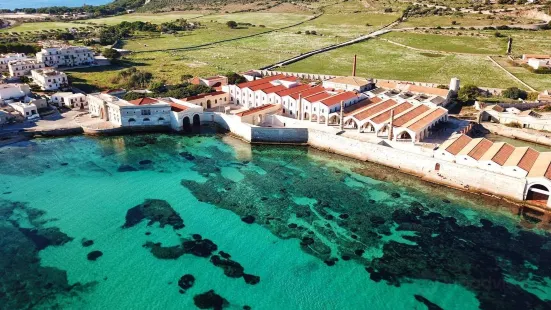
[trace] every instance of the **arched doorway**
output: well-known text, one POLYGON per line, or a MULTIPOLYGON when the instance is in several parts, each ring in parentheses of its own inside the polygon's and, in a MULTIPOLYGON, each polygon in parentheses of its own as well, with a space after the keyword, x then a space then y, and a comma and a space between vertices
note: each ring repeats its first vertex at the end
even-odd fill
POLYGON ((304 116, 303 120, 309 120, 309 114, 306 112, 304 112, 304 116))
POLYGON ((161 116, 158 120, 159 125, 160 124, 163 124, 165 121, 166 120, 162 117, 161 116))
POLYGON ((349 128, 356 129, 358 128, 358 126, 354 119, 348 119, 350 120, 345 121, 344 126, 345 128, 349 128))
POLYGON ((437 163, 435 165, 435 171, 439 171, 440 169, 440 165, 441 164, 437 163))
POLYGON ((193 126, 195 127, 199 127, 200 125, 200 118, 198 114, 195 114, 193 117, 193 126))
POLYGON ((183 128, 184 132, 190 132, 191 130, 191 123, 189 117, 187 117, 187 116, 183 118, 183 128))
POLYGON ((211 107, 211 100, 209 100, 211 99, 207 100, 207 109, 210 109, 211 107))
POLYGON ((311 121, 313 122, 317 122, 318 118, 316 114, 313 114, 311 117, 311 121))
POLYGON ((410 134, 406 131, 404 131, 397 135, 397 141, 406 142, 412 142, 412 138, 410 134))
POLYGON ((527 192, 526 196, 526 200, 529 201, 540 203, 546 205, 550 195, 549 189, 545 186, 540 184, 535 184, 531 186, 530 186, 527 192))
POLYGON ((323 116, 320 116, 320 123, 325 124, 326 120, 325 116, 321 115, 323 116))
POLYGON ((389 126, 388 125, 384 125, 377 133, 377 136, 380 137, 384 137, 388 136, 388 130, 389 126))
POLYGON ((238 98, 236 101, 236 105, 240 105, 240 101, 238 98))

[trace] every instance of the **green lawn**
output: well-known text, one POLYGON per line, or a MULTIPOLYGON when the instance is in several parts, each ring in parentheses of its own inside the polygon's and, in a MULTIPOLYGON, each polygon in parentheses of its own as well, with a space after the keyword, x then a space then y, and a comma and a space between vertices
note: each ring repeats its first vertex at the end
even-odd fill
POLYGON ((498 38, 494 36, 486 35, 480 37, 467 35, 466 34, 458 36, 450 35, 429 34, 406 32, 391 32, 381 37, 399 43, 416 48, 438 51, 462 53, 483 54, 505 54, 507 46, 507 38, 498 38))
POLYGON ((381 40, 372 40, 349 46, 314 56, 282 68, 282 71, 344 75, 350 74, 353 55, 358 54, 358 75, 383 79, 390 79, 438 83, 447 84, 452 77, 458 77, 463 85, 472 83, 480 86, 502 88, 513 86, 522 87, 500 69, 491 63, 485 56, 455 55, 444 55, 421 53, 397 46, 381 40))
POLYGON ((493 26, 515 24, 534 22, 538 21, 517 17, 497 16, 493 19, 489 19, 492 15, 474 14, 456 14, 458 15, 434 16, 418 17, 410 18, 406 21, 400 24, 397 28, 414 27, 425 27, 450 26, 455 25, 451 22, 455 21, 457 26, 469 27, 472 26, 493 26))
POLYGON ((94 19, 86 20, 86 22, 91 22, 91 23, 111 25, 117 24, 123 21, 133 22, 136 21, 150 22, 156 24, 172 21, 178 19, 188 19, 195 18, 202 15, 198 14, 194 14, 179 12, 175 13, 174 12, 170 13, 159 13, 155 14, 149 13, 135 13, 122 15, 118 16, 94 19))
POLYGON ((33 31, 52 30, 72 28, 77 28, 90 26, 91 25, 80 24, 65 22, 36 22, 32 23, 23 23, 11 28, 0 29, 0 32, 16 32, 33 31))
POLYGON ((263 25, 269 28, 278 28, 304 21, 313 16, 306 14, 282 13, 273 13, 251 12, 245 13, 223 14, 201 16, 196 20, 200 21, 209 22, 209 21, 218 22, 224 24, 229 21, 235 21, 239 23, 250 23, 258 26, 263 25))
POLYGON ((493 57, 493 59, 518 78, 538 91, 542 91, 547 89, 551 89, 551 75, 547 74, 536 74, 523 67, 518 66, 514 66, 507 61, 507 58, 503 57, 493 57))
POLYGON ((301 25, 287 29, 290 32, 295 32, 299 31, 304 32, 313 30, 322 35, 335 36, 346 38, 351 38, 366 34, 390 23, 394 21, 399 17, 395 14, 360 13, 350 13, 348 14, 340 13, 338 14, 325 14, 311 21, 309 21, 301 25))
POLYGON ((240 29, 231 29, 224 25, 216 23, 207 23, 205 28, 198 29, 193 31, 185 32, 180 32, 177 34, 164 34, 160 35, 156 38, 146 39, 133 39, 125 41, 123 48, 133 51, 146 51, 168 49, 181 48, 198 45, 206 43, 218 41, 231 38, 244 36, 267 31, 268 29, 257 27, 252 27, 240 29))
POLYGON ((503 31, 502 33, 509 36, 512 36, 513 40, 513 54, 517 55, 528 54, 551 54, 551 29, 546 31, 503 31))

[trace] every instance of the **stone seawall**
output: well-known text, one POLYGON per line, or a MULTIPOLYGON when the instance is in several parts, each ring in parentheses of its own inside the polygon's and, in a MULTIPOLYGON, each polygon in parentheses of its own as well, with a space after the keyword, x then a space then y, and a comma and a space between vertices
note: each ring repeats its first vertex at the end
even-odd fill
POLYGON ((453 163, 436 159, 432 157, 409 152, 367 142, 360 141, 320 131, 309 129, 309 135, 308 144, 313 147, 338 154, 395 168, 408 173, 416 175, 425 180, 465 190, 486 193, 522 201, 526 183, 524 179, 520 179, 453 163))
POLYGON ((525 141, 532 142, 544 145, 551 146, 551 134, 544 132, 532 130, 521 129, 500 125, 489 123, 482 123, 483 127, 490 131, 491 133, 510 138, 517 139, 525 141))
POLYGON ((304 128, 277 128, 255 127, 251 127, 251 143, 282 143, 305 144, 308 142, 308 129, 304 128))

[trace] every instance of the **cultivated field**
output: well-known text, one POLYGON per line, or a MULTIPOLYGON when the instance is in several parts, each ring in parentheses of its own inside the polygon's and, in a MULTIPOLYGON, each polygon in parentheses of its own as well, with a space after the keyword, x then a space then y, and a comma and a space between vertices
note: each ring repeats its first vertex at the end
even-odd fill
POLYGON ((501 38, 495 37, 491 32, 476 32, 479 36, 473 36, 464 32, 456 32, 456 35, 450 35, 431 34, 404 32, 391 32, 381 37, 383 38, 415 48, 437 51, 457 53, 482 54, 489 54, 494 55, 506 53, 507 43, 507 38, 501 38), (462 33, 462 35, 457 35, 458 33, 462 33))
POLYGON ((416 52, 409 49, 400 47, 384 41, 376 39, 349 46, 311 57, 280 69, 286 71, 321 73, 341 75, 350 75, 353 54, 358 54, 358 75, 377 78, 441 83, 448 84, 451 77, 458 77, 463 85, 470 83, 486 87, 505 88, 509 86, 521 86, 500 69, 491 63, 485 56, 467 55, 447 55, 416 52))
POLYGON ((200 14, 194 14, 182 12, 175 13, 159 13, 155 14, 145 13, 134 13, 111 17, 85 20, 88 22, 98 24, 114 25, 124 21, 133 22, 137 21, 150 22, 156 24, 172 21, 178 19, 192 19, 202 15, 200 14))
POLYGON ((545 31, 505 31, 502 33, 513 38, 513 54, 517 55, 528 54, 551 54, 551 30, 545 31))

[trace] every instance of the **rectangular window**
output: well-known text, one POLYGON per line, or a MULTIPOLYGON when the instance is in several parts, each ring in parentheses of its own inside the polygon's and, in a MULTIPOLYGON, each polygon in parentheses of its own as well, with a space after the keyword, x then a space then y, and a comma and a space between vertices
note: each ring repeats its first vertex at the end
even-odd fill
POLYGON ((149 110, 141 110, 141 115, 151 115, 151 111, 149 110))

